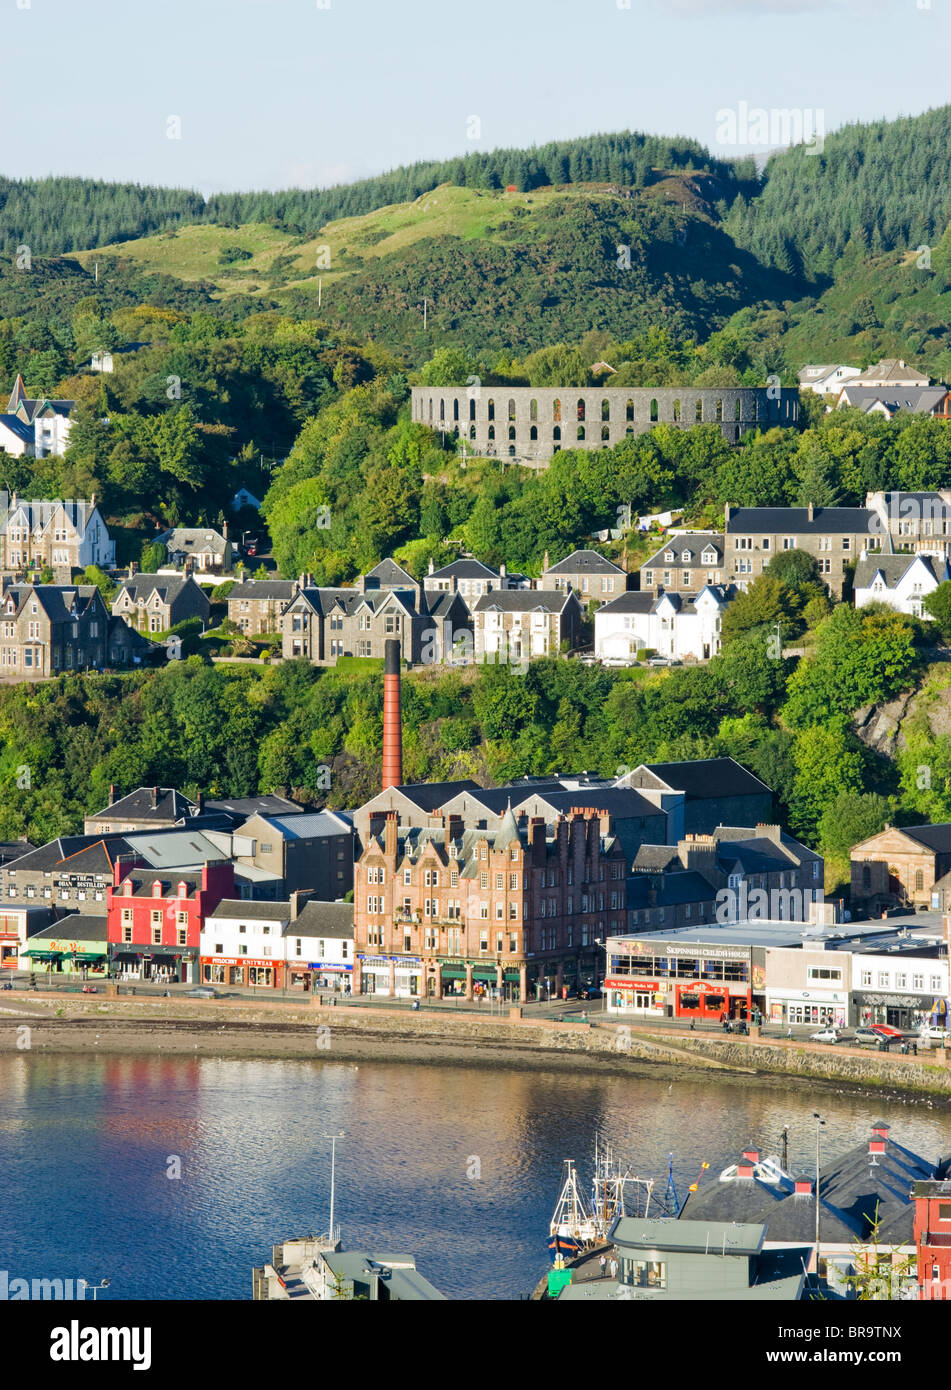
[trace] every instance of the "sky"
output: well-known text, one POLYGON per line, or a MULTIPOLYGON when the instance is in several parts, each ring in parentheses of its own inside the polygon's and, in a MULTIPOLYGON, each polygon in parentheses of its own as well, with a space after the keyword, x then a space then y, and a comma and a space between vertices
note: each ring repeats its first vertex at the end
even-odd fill
POLYGON ((786 141, 781 117, 769 140, 756 125, 756 110, 797 112, 805 137, 854 121, 914 114, 949 101, 947 55, 951 38, 951 0, 0 0, 0 45, 7 56, 0 96, 4 145, 0 173, 12 178, 62 174, 196 188, 203 192, 324 186, 366 177, 404 163, 623 129, 693 137, 724 158, 786 141))

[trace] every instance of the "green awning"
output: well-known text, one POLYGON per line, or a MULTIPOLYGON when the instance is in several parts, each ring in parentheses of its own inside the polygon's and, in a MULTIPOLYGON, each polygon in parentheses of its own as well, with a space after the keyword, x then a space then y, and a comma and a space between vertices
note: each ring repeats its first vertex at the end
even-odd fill
POLYGON ((51 961, 60 959, 65 953, 58 951, 47 951, 37 948, 29 948, 19 953, 22 955, 28 956, 40 960, 47 960, 51 961))
POLYGON ((78 962, 94 962, 107 959, 107 951, 95 952, 73 952, 73 959, 78 962))
POLYGON ((473 968, 472 975, 474 980, 495 982, 497 979, 497 972, 495 967, 488 968, 477 966, 473 968))
POLYGON ((443 978, 454 979, 466 979, 466 972, 464 968, 452 967, 441 967, 441 974, 443 978))
POLYGON ((504 973, 504 980, 510 982, 520 982, 520 972, 517 970, 513 971, 507 969, 504 973))

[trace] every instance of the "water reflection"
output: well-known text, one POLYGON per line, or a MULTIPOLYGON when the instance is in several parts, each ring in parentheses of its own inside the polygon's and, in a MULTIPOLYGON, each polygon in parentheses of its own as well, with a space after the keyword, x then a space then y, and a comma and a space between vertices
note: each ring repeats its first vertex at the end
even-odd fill
POLYGON ((412 1251, 426 1275, 449 1295, 512 1299, 528 1293, 546 1266, 547 1229, 565 1156, 578 1159, 587 1175, 595 1129, 662 1191, 670 1150, 682 1196, 706 1159, 714 1172, 748 1142, 778 1153, 783 1126, 789 1126, 790 1167, 809 1169, 814 1160, 814 1109, 828 1119, 822 1145, 829 1155, 865 1138, 874 1119, 888 1119, 898 1141, 931 1157, 951 1151, 951 1115, 923 1107, 812 1091, 807 1083, 789 1091, 724 1080, 580 1075, 398 1064, 8 1055, 0 1057, 0 1167, 19 1200, 0 1215, 0 1260, 18 1277, 110 1277, 112 1297, 249 1298, 251 1266, 267 1257, 273 1242, 327 1226, 330 1132, 346 1131, 338 1150, 337 1211, 347 1245, 412 1251))

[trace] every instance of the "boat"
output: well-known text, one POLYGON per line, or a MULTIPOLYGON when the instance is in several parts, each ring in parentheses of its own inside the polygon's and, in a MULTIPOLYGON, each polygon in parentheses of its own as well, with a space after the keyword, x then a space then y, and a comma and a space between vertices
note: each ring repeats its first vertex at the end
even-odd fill
POLYGON ((550 1225, 549 1250, 553 1264, 559 1265, 606 1241, 611 1224, 619 1216, 648 1216, 654 1184, 652 1179, 644 1179, 616 1163, 610 1146, 601 1144, 596 1135, 594 1172, 589 1203, 583 1200, 574 1159, 563 1159, 563 1183, 550 1225))

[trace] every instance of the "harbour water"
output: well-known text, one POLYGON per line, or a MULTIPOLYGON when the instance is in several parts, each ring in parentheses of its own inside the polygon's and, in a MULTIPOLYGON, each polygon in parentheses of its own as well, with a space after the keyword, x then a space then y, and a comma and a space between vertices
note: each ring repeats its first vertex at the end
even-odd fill
POLYGON ((807 1083, 783 1089, 727 1080, 610 1076, 402 1064, 9 1054, 0 1056, 0 1166, 6 1190, 0 1221, 0 1265, 11 1277, 110 1279, 107 1298, 249 1298, 252 1266, 268 1259, 273 1242, 327 1228, 330 1134, 345 1132, 337 1148, 337 1217, 346 1246, 413 1252, 423 1273, 450 1297, 515 1298, 527 1296, 546 1267, 548 1224, 560 1184, 562 1158, 573 1157, 589 1173, 595 1129, 642 1175, 655 1177, 662 1195, 671 1150, 681 1196, 707 1160, 710 1180, 749 1141, 778 1154, 782 1129, 788 1125, 790 1169, 808 1172, 814 1164, 816 1108, 824 1116, 823 1151, 830 1156, 867 1137, 872 1120, 888 1119, 898 1141, 929 1156, 951 1153, 951 1113, 922 1105, 819 1092, 807 1083))

